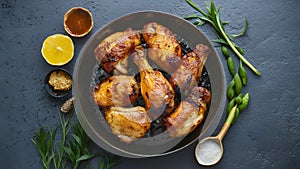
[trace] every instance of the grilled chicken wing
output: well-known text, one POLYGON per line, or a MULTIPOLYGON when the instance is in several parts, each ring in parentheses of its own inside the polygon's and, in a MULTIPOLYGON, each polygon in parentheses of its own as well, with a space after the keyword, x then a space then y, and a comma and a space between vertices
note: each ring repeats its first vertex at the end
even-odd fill
POLYGON ((150 58, 151 59, 164 70, 171 74, 171 73, 177 69, 178 65, 178 64, 181 60, 181 53, 182 55, 181 47, 173 33, 167 28, 155 22, 151 22, 143 26, 142 33, 142 35, 149 48, 148 49, 148 54, 150 58))
POLYGON ((141 43, 141 41, 140 34, 135 30, 131 30, 133 29, 129 28, 123 32, 117 32, 111 35, 106 38, 95 48, 94 53, 96 59, 100 64, 100 65, 107 73, 111 73, 115 71, 114 73, 118 73, 127 74, 127 59, 129 54, 135 47, 141 43))
POLYGON ((211 96, 209 91, 206 89, 202 87, 194 87, 192 91, 186 99, 184 99, 174 111, 173 113, 164 118, 165 124, 166 122, 167 129, 171 137, 179 137, 184 136, 193 131, 202 121, 204 117, 207 106, 207 105, 210 101, 211 96))
POLYGON ((174 101, 175 93, 172 87, 168 81, 162 74, 162 73, 156 70, 153 70, 146 59, 145 53, 143 47, 139 46, 135 47, 135 51, 131 56, 134 62, 138 67, 140 71, 140 75, 141 81, 140 83, 141 93, 145 102, 147 111, 149 109, 150 109, 148 112, 152 119, 155 119, 161 115, 164 111, 165 109, 165 112, 170 113, 174 108, 174 101))
POLYGON ((97 84, 93 92, 93 97, 96 103, 100 106, 104 108, 112 106, 126 106, 130 104, 135 101, 135 100, 138 96, 139 87, 134 77, 133 76, 119 75, 114 75, 116 76, 111 76, 101 82, 101 83, 97 84))
POLYGON ((170 82, 173 87, 177 85, 180 87, 181 91, 185 94, 198 84, 198 82, 201 76, 203 67, 207 59, 209 53, 209 49, 206 45, 202 44, 198 44, 195 49, 191 52, 190 52, 183 56, 182 61, 182 63, 176 71, 172 75, 170 82))
POLYGON ((145 108, 138 106, 136 107, 127 108, 119 107, 112 107, 105 112, 105 117, 113 133, 113 134, 117 135, 120 139, 122 141, 126 143, 130 143, 138 138, 143 137, 147 132, 150 128, 150 119, 147 114, 145 108))

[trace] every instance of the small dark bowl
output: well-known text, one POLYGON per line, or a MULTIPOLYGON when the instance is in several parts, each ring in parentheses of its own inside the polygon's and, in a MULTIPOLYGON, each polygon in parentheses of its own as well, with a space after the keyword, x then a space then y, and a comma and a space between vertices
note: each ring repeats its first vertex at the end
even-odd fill
POLYGON ((72 77, 68 71, 64 69, 60 68, 57 68, 53 70, 48 73, 45 78, 44 83, 46 89, 49 94, 54 97, 59 98, 63 97, 69 94, 70 94, 71 90, 71 88, 68 90, 63 90, 65 91, 59 90, 55 90, 54 87, 49 84, 49 79, 52 72, 58 71, 62 71, 66 73, 67 75, 71 77, 72 80, 72 77))

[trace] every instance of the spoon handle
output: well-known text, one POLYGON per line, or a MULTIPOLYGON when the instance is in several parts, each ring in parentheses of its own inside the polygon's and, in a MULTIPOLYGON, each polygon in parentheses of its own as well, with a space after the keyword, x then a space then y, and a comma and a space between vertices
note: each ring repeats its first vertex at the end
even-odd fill
POLYGON ((221 142, 222 140, 226 134, 229 128, 230 128, 230 124, 224 123, 224 125, 223 125, 221 130, 217 136, 216 136, 221 142))
POLYGON ((226 134, 228 130, 229 129, 232 122, 234 118, 235 113, 237 106, 235 105, 231 110, 226 120, 226 121, 222 127, 221 131, 219 132, 220 133, 216 136, 221 142, 222 140, 226 134))

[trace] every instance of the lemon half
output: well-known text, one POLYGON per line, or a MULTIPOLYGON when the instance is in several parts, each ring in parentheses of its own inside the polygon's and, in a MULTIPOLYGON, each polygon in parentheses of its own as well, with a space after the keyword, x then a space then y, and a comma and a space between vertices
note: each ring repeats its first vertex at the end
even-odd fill
POLYGON ((72 39, 68 36, 61 34, 55 34, 46 38, 43 43, 41 51, 42 55, 44 58, 50 65, 59 66, 66 64, 70 61, 72 60, 74 53, 74 45, 72 39))

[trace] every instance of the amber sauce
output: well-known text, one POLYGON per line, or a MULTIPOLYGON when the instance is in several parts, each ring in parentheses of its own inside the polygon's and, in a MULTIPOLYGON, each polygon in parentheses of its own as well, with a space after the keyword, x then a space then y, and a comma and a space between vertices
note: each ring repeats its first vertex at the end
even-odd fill
POLYGON ((89 30, 92 25, 92 21, 90 16, 86 11, 78 10, 74 10, 74 11, 70 13, 65 22, 65 23, 72 34, 80 35, 85 33, 89 30))

